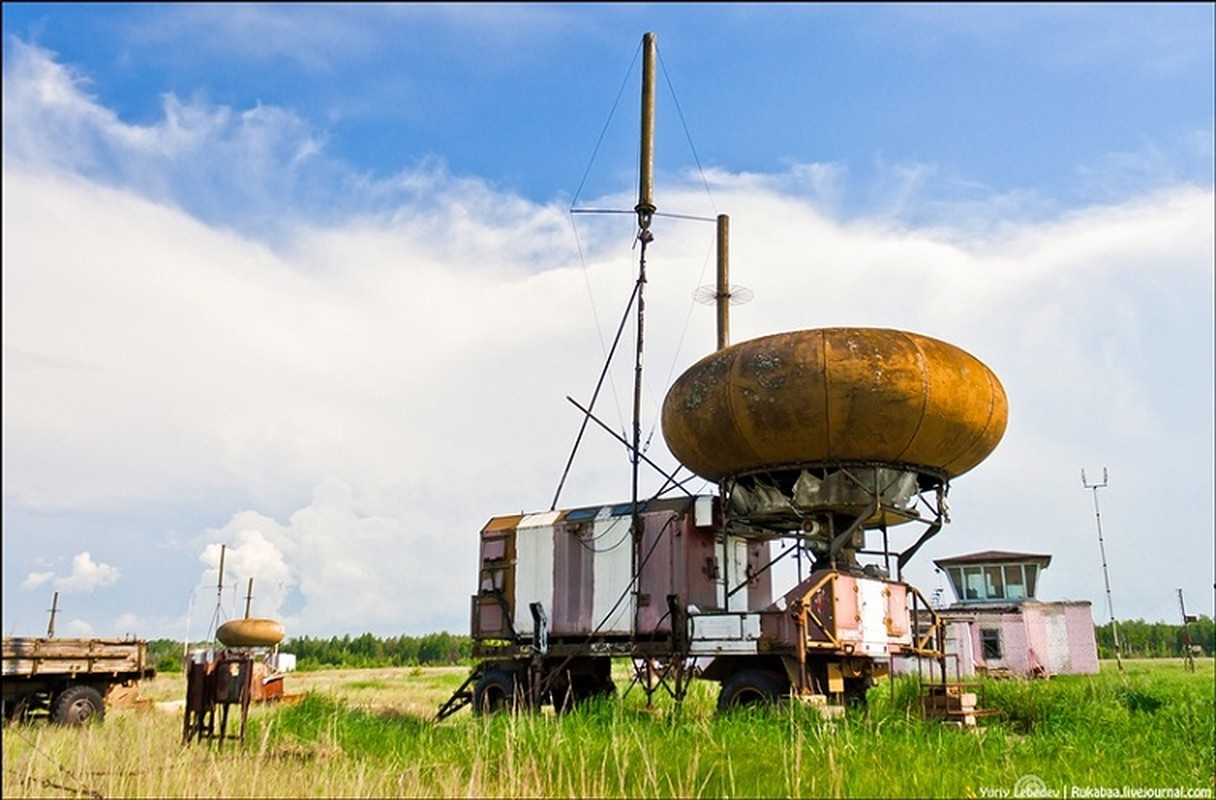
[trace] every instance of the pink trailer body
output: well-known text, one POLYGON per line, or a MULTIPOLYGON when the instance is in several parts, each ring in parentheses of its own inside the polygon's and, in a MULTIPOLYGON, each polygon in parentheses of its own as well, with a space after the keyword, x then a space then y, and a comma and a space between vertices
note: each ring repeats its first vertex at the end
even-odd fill
POLYGON ((549 637, 624 637, 672 633, 672 618, 666 599, 675 595, 681 604, 707 611, 732 609, 758 610, 771 600, 771 577, 761 569, 768 561, 769 541, 743 539, 729 549, 713 525, 719 510, 715 499, 704 497, 654 501, 640 511, 641 534, 635 549, 630 504, 622 504, 492 518, 481 531, 479 593, 472 599, 472 630, 474 639, 508 639, 514 633, 532 630, 531 604, 538 602, 545 613, 549 637), (741 576, 747 588, 730 597, 726 584, 741 576), (636 567, 638 578, 636 588, 632 579, 636 567))

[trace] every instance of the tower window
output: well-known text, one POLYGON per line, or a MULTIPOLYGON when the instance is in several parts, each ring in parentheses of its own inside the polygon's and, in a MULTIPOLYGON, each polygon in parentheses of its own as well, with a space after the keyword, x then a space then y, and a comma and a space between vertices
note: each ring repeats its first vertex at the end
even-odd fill
POLYGON ((986 660, 1000 660, 1002 657, 1002 648, 1001 643, 1000 630, 995 628, 985 628, 981 630, 981 642, 983 658, 986 660))

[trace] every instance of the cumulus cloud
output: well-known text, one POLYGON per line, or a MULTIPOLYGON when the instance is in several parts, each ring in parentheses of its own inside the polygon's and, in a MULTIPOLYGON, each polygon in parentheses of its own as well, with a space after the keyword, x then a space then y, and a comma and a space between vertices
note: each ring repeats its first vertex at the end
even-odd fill
MULTIPOLYGON (((548 508, 580 419, 564 397, 586 400, 636 277, 631 220, 579 218, 574 233, 558 207, 526 201, 433 164, 381 180, 349 179, 324 164, 324 142, 289 113, 265 107, 241 112, 166 99, 164 119, 150 126, 127 126, 89 97, 81 80, 37 48, 17 47, 5 69, 3 303, 5 504, 41 512, 105 511, 123 517, 201 497, 174 531, 190 552, 156 552, 157 568, 177 557, 199 617, 216 588, 221 544, 225 549, 222 613, 241 616, 248 579, 254 579, 253 615, 281 618, 290 633, 463 631, 473 590, 477 532, 489 516, 548 508), (352 187, 343 212, 309 220, 300 185, 352 187), (289 209, 274 235, 227 223, 227 215, 289 209), (197 180, 212 198, 182 202, 181 182, 197 180)), ((979 208, 949 195, 928 221, 905 218, 942 177, 931 165, 893 165, 890 214, 839 214, 850 176, 834 165, 796 165, 780 175, 710 172, 714 207, 732 216, 732 280, 752 290, 755 300, 732 310, 735 341, 781 330, 837 325, 899 326, 951 341, 987 361, 1005 384, 1011 407, 1010 428, 998 452, 954 488, 955 530, 941 533, 920 559, 988 547, 1051 551, 1061 595, 1094 596, 1102 575, 1087 573, 1092 528, 1077 470, 1107 465, 1128 494, 1111 500, 1110 521, 1142 517, 1130 498, 1153 497, 1165 541, 1211 556, 1211 507, 1193 511, 1193 496, 1211 497, 1213 191, 1180 185, 1128 200, 1045 215, 1041 199, 1007 194, 979 208)), ((659 220, 649 255, 645 421, 653 458, 670 467, 656 419, 664 385, 714 345, 713 313, 691 297, 713 274, 713 225, 659 220)), ((627 493, 627 462, 620 444, 592 429, 567 482, 561 505, 619 502, 627 493)), ((30 570, 20 587, 86 592, 119 581, 119 571, 83 551, 66 574, 30 570)), ((1111 536, 1112 567, 1124 591, 1151 594, 1153 574, 1176 569, 1170 548, 1122 554, 1111 536)), ((632 364, 619 358, 596 412, 622 431, 629 425, 632 364)), ((706 214, 700 183, 678 178, 660 187, 664 210, 706 214)), ((176 637, 179 621, 142 611, 114 617, 119 628, 160 622, 176 637)), ((1211 558, 1195 558, 1186 567, 1206 586, 1211 558)), ((628 208, 630 198, 608 197, 593 204, 628 208)), ((914 578, 932 586, 931 565, 914 578)))
POLYGON ((46 170, 79 175, 103 185, 128 187, 156 203, 182 207, 208 222, 271 234, 292 224, 272 211, 286 204, 317 212, 333 207, 325 198, 330 180, 357 180, 321 158, 324 137, 292 112, 263 104, 241 111, 165 94, 161 120, 145 125, 126 123, 87 92, 88 80, 55 60, 52 52, 14 39, 5 50, 3 132, 6 169, 46 170))
POLYGON ((199 559, 207 566, 199 582, 198 594, 216 586, 222 545, 224 558, 225 592, 220 598, 222 619, 243 616, 248 578, 255 580, 251 615, 280 619, 291 630, 337 629, 351 624, 351 610, 358 609, 358 625, 380 630, 416 628, 445 619, 451 606, 463 602, 464 586, 443 568, 452 563, 451 546, 442 530, 425 525, 419 514, 388 515, 369 510, 378 503, 374 498, 357 498, 348 483, 332 478, 316 486, 310 503, 281 523, 256 512, 237 513, 224 527, 207 532, 208 543, 199 559), (299 592, 293 608, 292 592, 299 592))
POLYGON ((30 573, 20 586, 23 591, 33 590, 50 582, 56 575, 52 572, 38 572, 34 573, 30 573))
POLYGON ((121 573, 118 568, 105 563, 95 562, 88 550, 77 554, 72 558, 69 572, 65 575, 58 575, 53 572, 30 573, 20 587, 25 591, 36 589, 49 583, 59 590, 67 592, 84 593, 92 592, 96 588, 113 585, 120 579, 121 573))

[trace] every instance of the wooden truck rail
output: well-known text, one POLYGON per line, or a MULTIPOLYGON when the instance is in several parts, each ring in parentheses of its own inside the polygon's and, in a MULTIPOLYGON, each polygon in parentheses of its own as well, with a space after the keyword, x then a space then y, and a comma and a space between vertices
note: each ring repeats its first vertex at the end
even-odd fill
POLYGON ((132 639, 84 639, 28 637, 4 637, 3 642, 3 709, 6 720, 36 710, 46 710, 54 721, 67 724, 77 724, 104 716, 106 694, 115 686, 126 685, 155 676, 155 670, 147 666, 147 643, 132 639))

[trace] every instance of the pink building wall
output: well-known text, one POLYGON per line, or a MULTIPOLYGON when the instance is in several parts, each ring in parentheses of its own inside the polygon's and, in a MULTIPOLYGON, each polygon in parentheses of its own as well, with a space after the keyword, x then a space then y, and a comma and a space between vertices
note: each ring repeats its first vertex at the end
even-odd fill
POLYGON ((1027 601, 1014 608, 972 611, 969 625, 972 629, 973 661, 977 670, 988 669, 1006 670, 1017 675, 1030 676, 1038 673, 1055 674, 1095 674, 1099 671, 1091 608, 1089 601, 1063 602, 1045 602, 1027 601), (1001 630, 1001 658, 985 659, 983 655, 983 633, 984 628, 1001 630))
MULTIPOLYGON (((939 611, 946 629, 947 674, 952 678, 965 678, 987 670, 997 670, 1028 677, 1038 674, 1097 674, 1098 662, 1091 607, 1089 601, 1053 602, 1026 601, 1018 605, 988 608, 959 606, 939 611), (983 632, 986 628, 1000 630, 1001 657, 985 659, 983 652, 983 632)), ((916 674, 918 667, 915 659, 892 659, 892 674, 916 674)), ((926 674, 934 674, 923 663, 919 669, 926 674)))

